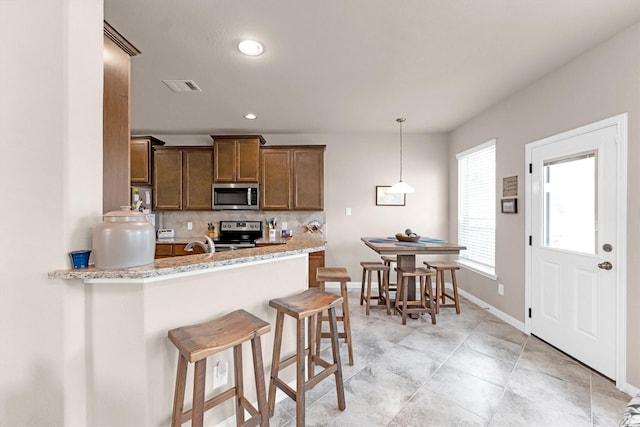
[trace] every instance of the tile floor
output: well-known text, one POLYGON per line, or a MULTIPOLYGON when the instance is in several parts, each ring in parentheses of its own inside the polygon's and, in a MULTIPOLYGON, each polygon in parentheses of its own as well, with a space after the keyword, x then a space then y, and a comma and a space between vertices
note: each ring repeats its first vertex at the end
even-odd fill
MULTIPOLYGON (((435 326, 426 318, 409 320, 402 327, 399 316, 387 316, 385 310, 372 310, 370 317, 364 314, 364 307, 359 305, 359 291, 349 291, 355 362, 354 367, 346 364, 346 346, 343 341, 340 348, 345 383, 346 409, 342 412, 338 410, 333 377, 322 382, 307 393, 307 426, 493 426, 617 426, 623 410, 630 397, 616 389, 613 383, 539 340, 526 335, 477 306, 463 299, 460 316, 451 308, 443 308, 435 326)), ((277 403, 271 426, 295 426, 295 404, 289 397, 277 403)))

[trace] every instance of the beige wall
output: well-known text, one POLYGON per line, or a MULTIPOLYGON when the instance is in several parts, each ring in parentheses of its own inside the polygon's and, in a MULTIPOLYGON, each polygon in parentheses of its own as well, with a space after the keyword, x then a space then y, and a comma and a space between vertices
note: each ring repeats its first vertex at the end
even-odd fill
POLYGON ((496 258, 497 282, 464 270, 460 274, 460 284, 468 292, 519 320, 524 322, 525 238, 524 192, 525 176, 525 144, 608 117, 627 112, 629 121, 628 144, 628 163, 627 290, 628 337, 627 344, 627 368, 628 382, 640 388, 640 341, 636 326, 640 323, 640 287, 637 280, 640 275, 640 266, 635 260, 640 259, 640 230, 638 216, 640 209, 640 195, 636 188, 640 178, 640 34, 640 24, 636 24, 610 40, 596 47, 525 89, 513 95, 452 132, 450 139, 449 166, 449 179, 452 192, 449 200, 451 216, 450 235, 454 241, 457 235, 457 222, 454 215, 457 210, 457 166, 455 154, 493 138, 497 138, 497 190, 502 190, 502 177, 517 175, 519 179, 519 215, 497 215, 496 258), (496 291, 498 282, 505 285, 505 294, 502 298, 496 291))
POLYGON ((3 1, 0 6, 0 79, 5 82, 0 100, 0 178, 2 251, 0 258, 0 335, 3 341, 0 356, 0 426, 85 425, 84 392, 84 342, 64 332, 84 327, 84 289, 65 285, 47 279, 47 271, 71 266, 67 251, 90 247, 90 229, 101 218, 102 204, 102 0, 47 0, 3 1))

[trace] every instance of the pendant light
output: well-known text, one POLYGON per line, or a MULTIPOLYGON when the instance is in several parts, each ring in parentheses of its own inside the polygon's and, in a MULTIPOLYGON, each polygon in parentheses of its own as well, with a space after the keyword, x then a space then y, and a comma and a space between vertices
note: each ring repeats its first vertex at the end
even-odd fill
POLYGON ((410 193, 414 193, 415 189, 410 185, 402 181, 402 125, 406 120, 406 118, 399 118, 395 120, 400 124, 400 178, 399 182, 395 184, 387 190, 387 193, 396 194, 410 193))

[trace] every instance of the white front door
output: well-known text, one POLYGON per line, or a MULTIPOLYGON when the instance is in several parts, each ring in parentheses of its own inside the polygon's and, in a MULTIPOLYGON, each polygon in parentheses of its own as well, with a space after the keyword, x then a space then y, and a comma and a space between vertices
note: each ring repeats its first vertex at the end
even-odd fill
POLYGON ((617 336, 617 279, 616 270, 619 266, 617 234, 617 145, 618 125, 605 123, 602 127, 581 128, 528 145, 531 167, 529 200, 530 206, 530 325, 532 333, 610 378, 616 378, 617 336))

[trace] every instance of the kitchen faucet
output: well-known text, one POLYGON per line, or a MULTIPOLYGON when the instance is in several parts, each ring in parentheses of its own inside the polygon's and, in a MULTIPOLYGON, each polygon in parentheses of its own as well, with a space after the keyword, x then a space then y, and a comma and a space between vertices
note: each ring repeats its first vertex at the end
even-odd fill
POLYGON ((205 252, 206 253, 214 253, 215 251, 215 245, 213 241, 210 237, 206 236, 204 236, 207 241, 206 243, 202 243, 201 241, 193 241, 189 243, 185 246, 184 250, 188 252, 191 252, 195 246, 198 246, 202 248, 205 252))

